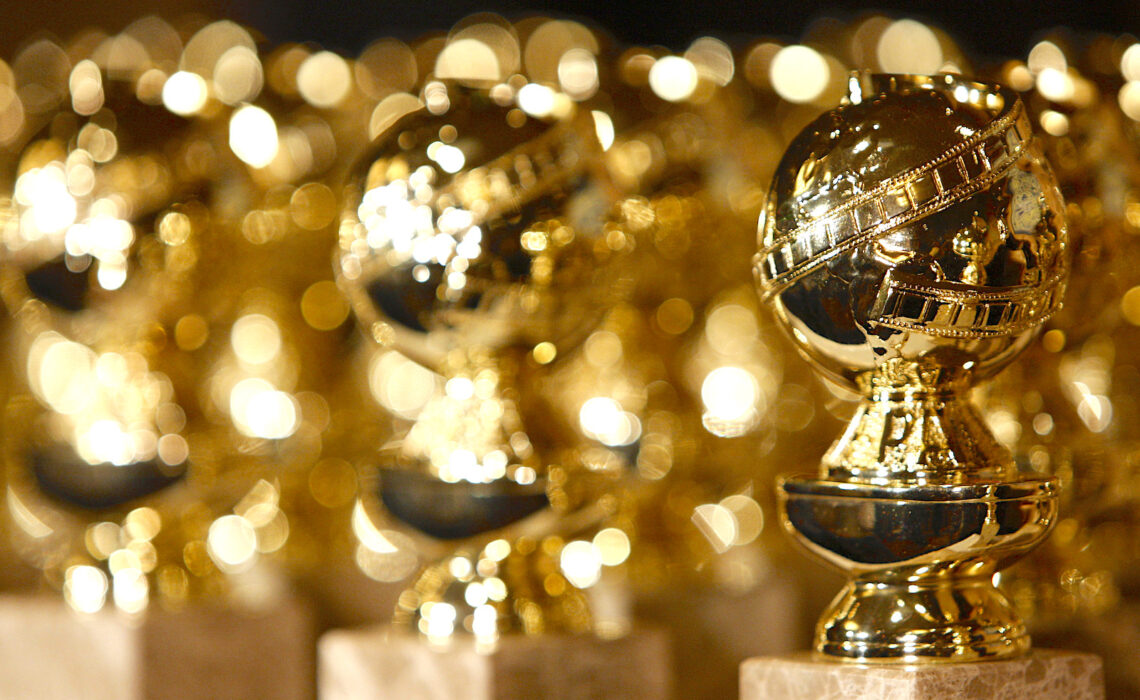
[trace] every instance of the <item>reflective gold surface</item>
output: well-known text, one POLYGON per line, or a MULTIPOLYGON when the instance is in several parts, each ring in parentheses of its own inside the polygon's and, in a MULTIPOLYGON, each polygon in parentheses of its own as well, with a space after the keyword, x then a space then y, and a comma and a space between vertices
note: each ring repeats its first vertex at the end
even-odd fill
MULTIPOLYGON (((436 73, 453 79, 426 81, 419 98, 403 93, 384 98, 373 117, 377 141, 347 186, 336 265, 339 280, 364 328, 375 341, 439 373, 439 384, 416 409, 414 425, 379 455, 375 490, 387 514, 438 541, 508 542, 533 531, 537 517, 542 534, 572 534, 575 521, 549 517, 549 508, 564 514, 598 510, 596 485, 616 477, 618 469, 583 465, 559 431, 559 416, 528 388, 549 362, 580 345, 611 297, 612 262, 630 245, 619 232, 602 230, 615 191, 602 166, 601 119, 576 105, 568 93, 494 72, 471 74, 461 29, 436 58, 436 73), (525 425, 524 412, 542 417, 537 426, 525 425)), ((488 632, 589 629, 586 605, 574 604, 575 616, 553 611, 583 595, 571 585, 547 585, 524 559, 510 565, 503 595, 458 618, 456 630, 488 632), (525 579, 537 575, 540 604, 528 607, 525 579)), ((454 578, 446 565, 426 570, 402 601, 400 619, 417 616, 424 634, 441 620, 454 578)), ((506 29, 491 22, 467 29, 497 33, 506 29)))
POLYGON ((170 516, 177 510, 191 464, 187 415, 193 390, 187 358, 168 344, 167 325, 175 320, 197 275, 196 262, 203 232, 200 205, 188 194, 202 186, 205 172, 180 172, 182 149, 204 137, 196 125, 139 99, 127 80, 85 58, 72 67, 71 100, 29 120, 4 227, 3 300, 14 319, 7 343, 13 391, 5 411, 4 447, 8 513, 13 519, 16 548, 49 576, 76 610, 95 611, 106 601, 131 614, 143 611, 151 597, 178 605, 192 586, 182 558, 182 535, 170 516))
POLYGON ((1022 476, 964 396, 972 384, 1000 370, 1031 341, 1040 325, 1059 307, 1068 269, 1065 215, 1057 184, 1031 136, 1023 105, 1013 91, 947 76, 852 75, 847 104, 813 121, 792 143, 778 167, 760 225, 761 248, 756 260, 759 285, 805 357, 833 379, 848 383, 864 397, 854 419, 824 458, 820 478, 796 477, 780 482, 784 527, 809 549, 844 571, 851 579, 817 626, 815 650, 844 659, 891 662, 976 660, 1025 652, 1030 640, 1008 600, 988 580, 996 571, 1024 555, 1044 538, 1055 520, 1056 486, 1051 480, 1022 476))

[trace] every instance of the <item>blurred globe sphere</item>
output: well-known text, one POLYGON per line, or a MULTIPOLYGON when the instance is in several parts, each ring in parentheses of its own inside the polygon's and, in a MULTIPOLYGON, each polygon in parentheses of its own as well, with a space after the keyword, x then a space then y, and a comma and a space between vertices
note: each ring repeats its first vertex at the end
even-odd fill
POLYGON ((424 88, 426 103, 408 95, 389 98, 393 120, 348 185, 338 264, 341 281, 360 318, 376 338, 430 367, 440 369, 449 351, 466 348, 532 347, 540 342, 573 343, 595 319, 600 264, 615 252, 600 236, 609 194, 597 177, 600 149, 591 114, 580 112, 565 96, 538 85, 527 85, 514 98, 437 82, 424 88), (546 91, 551 104, 537 116, 523 112, 527 87, 546 91))

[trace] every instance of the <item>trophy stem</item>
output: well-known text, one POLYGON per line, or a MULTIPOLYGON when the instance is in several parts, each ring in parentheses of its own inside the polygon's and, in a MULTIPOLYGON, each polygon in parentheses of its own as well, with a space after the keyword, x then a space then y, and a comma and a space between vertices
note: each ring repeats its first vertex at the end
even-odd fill
POLYGON ((568 581, 560 569, 560 556, 566 543, 560 537, 551 536, 538 540, 524 536, 513 540, 495 539, 481 548, 462 550, 428 566, 410 587, 401 594, 394 617, 396 626, 415 629, 432 643, 445 643, 455 635, 472 636, 479 642, 494 643, 501 634, 583 633, 591 629, 592 618, 585 593, 568 581))
POLYGON ((441 371, 446 379, 444 391, 429 400, 400 444, 396 460, 400 468, 422 472, 447 483, 493 484, 507 481, 520 485, 529 485, 544 476, 544 466, 532 446, 517 405, 516 370, 514 363, 485 352, 455 352, 441 371))
POLYGON ((909 663, 919 660, 926 662, 959 662, 1014 655, 1028 651, 1031 642, 1023 623, 1006 596, 994 586, 989 576, 960 578, 941 575, 902 583, 889 583, 862 577, 849 581, 827 609, 817 626, 814 647, 817 652, 846 660, 909 663))
POLYGON ((867 379, 864 396, 844 433, 831 447, 823 460, 824 477, 832 480, 885 485, 917 484, 957 484, 1016 480, 1016 467, 1008 451, 998 443, 968 398, 967 386, 928 384, 919 378, 919 373, 912 367, 901 372, 895 367, 892 371, 904 375, 887 384, 882 375, 890 372, 877 372, 867 379))

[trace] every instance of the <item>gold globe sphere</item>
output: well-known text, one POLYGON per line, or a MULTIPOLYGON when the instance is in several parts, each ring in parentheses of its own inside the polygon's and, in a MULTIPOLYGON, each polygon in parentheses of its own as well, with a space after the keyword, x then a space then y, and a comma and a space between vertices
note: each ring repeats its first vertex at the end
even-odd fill
POLYGON ((1025 347, 1037 329, 1058 308, 1066 275, 1064 206, 1056 181, 1035 143, 1029 140, 1029 123, 1014 93, 1005 89, 994 90, 953 77, 877 76, 856 84, 855 100, 816 119, 795 138, 778 167, 762 219, 757 270, 763 295, 770 297, 800 350, 833 378, 848 382, 895 360, 952 375, 986 376, 1000 369, 1025 347))

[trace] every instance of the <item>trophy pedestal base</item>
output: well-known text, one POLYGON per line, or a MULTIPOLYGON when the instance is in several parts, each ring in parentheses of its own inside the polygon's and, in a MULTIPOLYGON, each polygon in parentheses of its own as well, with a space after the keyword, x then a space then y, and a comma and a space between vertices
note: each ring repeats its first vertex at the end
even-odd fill
POLYGON ((638 617, 669 629, 673 637, 673 681, 676 698, 694 699, 733 698, 737 691, 737 675, 741 662, 752 657, 786 654, 810 644, 808 620, 802 619, 802 595, 792 580, 773 575, 749 591, 738 593, 726 590, 693 588, 669 591, 639 600, 637 606, 638 617), (764 620, 762 631, 757 629, 757 620, 764 620))
POLYGON ((142 649, 135 642, 137 631, 125 626, 112 614, 78 615, 67 608, 60 599, 46 597, 2 596, 0 600, 0 698, 59 700, 82 697, 94 700, 134 700, 139 697, 142 684, 138 671, 142 649))
POLYGON ((1008 660, 920 665, 878 665, 822 660, 806 653, 780 657, 749 659, 742 664, 740 675, 740 700, 843 700, 859 698, 881 698, 893 700, 968 700, 998 698, 1005 700, 1101 700, 1105 697, 1103 667, 1099 657, 1089 654, 1057 650, 1036 649, 1027 655, 1008 660))
POLYGON ((147 700, 190 700, 264 698, 287 700, 310 700, 315 688, 315 650, 317 638, 316 616, 310 604, 301 598, 286 597, 265 607, 250 611, 219 606, 191 606, 177 612, 156 610, 148 614, 141 629, 143 696, 147 700))
POLYGON ((316 626, 308 606, 288 597, 255 613, 236 612, 227 608, 190 607, 177 613, 155 609, 134 620, 108 610, 93 614, 77 614, 57 598, 9 595, 0 597, 0 696, 6 699, 67 700, 80 697, 96 700, 146 700, 268 697, 303 700, 312 697, 313 683, 312 651, 316 626))
POLYGON ((458 638, 443 646, 435 646, 415 636, 381 627, 358 631, 342 630, 325 633, 319 644, 319 696, 324 700, 345 700, 351 698, 448 700, 461 697, 470 700, 564 700, 601 697, 617 700, 664 700, 671 696, 669 647, 665 632, 654 629, 639 629, 620 639, 607 640, 589 636, 535 635, 509 635, 502 637, 492 651, 479 650, 470 639, 458 638))

